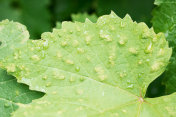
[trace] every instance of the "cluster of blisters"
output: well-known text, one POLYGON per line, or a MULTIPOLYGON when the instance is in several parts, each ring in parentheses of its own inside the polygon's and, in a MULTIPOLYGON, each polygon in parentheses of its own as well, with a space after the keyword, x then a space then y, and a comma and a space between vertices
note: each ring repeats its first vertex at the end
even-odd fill
MULTIPOLYGON (((23 43, 21 47, 15 46, 14 47, 16 51, 13 53, 13 57, 9 56, 1 61, 0 65, 10 72, 19 73, 15 75, 19 81, 28 84, 32 90, 33 89, 45 92, 50 95, 54 95, 50 101, 54 103, 53 98, 58 96, 58 100, 63 96, 68 97, 65 99, 61 99, 67 101, 71 100, 74 101, 82 96, 84 99, 82 103, 84 105, 84 101, 88 100, 85 104, 88 105, 94 106, 100 109, 98 113, 106 113, 105 110, 104 102, 108 100, 110 102, 105 104, 108 108, 112 108, 116 105, 117 106, 127 103, 122 101, 129 101, 136 103, 137 99, 140 103, 142 99, 138 99, 137 96, 144 96, 146 92, 146 89, 150 82, 160 75, 164 71, 171 54, 171 50, 162 34, 155 34, 152 28, 150 29, 143 23, 138 24, 132 21, 128 14, 122 19, 117 16, 112 12, 110 15, 106 15, 99 18, 95 24, 87 20, 83 23, 77 22, 62 22, 62 29, 54 29, 52 33, 44 33, 41 40, 28 40, 26 44, 23 43), (72 99, 66 99, 70 97, 75 97, 72 99), (119 98, 121 97, 125 98, 125 100, 119 98), (15 70, 17 66, 19 70, 15 70), (126 98, 130 96, 129 100, 126 98), (100 97, 105 97, 100 99, 100 97)), ((72 106, 64 104, 68 111, 72 112, 73 107, 81 113, 85 113, 86 108, 79 107, 73 104, 72 106)), ((130 113, 130 109, 127 110, 125 106, 123 109, 119 109, 114 115, 130 113)), ((132 105, 136 107, 137 109, 137 105, 132 105)))

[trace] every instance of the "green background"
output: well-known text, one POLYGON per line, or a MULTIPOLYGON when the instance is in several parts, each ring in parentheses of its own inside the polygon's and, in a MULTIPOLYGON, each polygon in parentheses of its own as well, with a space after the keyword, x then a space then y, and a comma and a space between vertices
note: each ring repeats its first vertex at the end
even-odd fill
POLYGON ((17 21, 26 25, 31 34, 31 38, 40 38, 40 34, 43 32, 50 31, 55 25, 57 21, 60 21, 71 20, 71 14, 84 13, 86 13, 85 12, 90 14, 94 13, 98 16, 104 15, 105 14, 109 14, 112 9, 118 16, 123 17, 128 13, 132 18, 134 20, 138 22, 142 22, 140 21, 146 22, 150 27, 151 25, 150 21, 152 17, 151 12, 154 6, 154 4, 153 6, 154 0, 104 0, 0 0, 0 20, 7 19, 17 21))

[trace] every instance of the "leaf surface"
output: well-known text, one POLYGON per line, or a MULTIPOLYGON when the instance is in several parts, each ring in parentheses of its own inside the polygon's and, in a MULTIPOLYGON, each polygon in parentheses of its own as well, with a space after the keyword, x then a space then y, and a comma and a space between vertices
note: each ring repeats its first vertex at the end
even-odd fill
POLYGON ((29 85, 30 89, 44 92, 47 94, 42 98, 38 99, 27 105, 20 105, 20 107, 13 115, 13 117, 47 117, 49 116, 56 117, 60 116, 65 117, 75 116, 74 117, 94 116, 109 117, 121 116, 120 117, 139 116, 146 117, 150 116, 154 117, 169 116, 175 116, 175 101, 173 100, 176 96, 176 94, 171 94, 173 95, 153 99, 145 98, 146 90, 149 84, 164 71, 171 55, 172 50, 168 46, 168 44, 162 33, 155 34, 152 28, 150 29, 143 23, 134 23, 128 15, 122 19, 117 16, 113 12, 109 15, 106 15, 99 18, 95 24, 88 20, 84 23, 76 22, 62 22, 62 29, 54 29, 52 33, 48 32, 42 34, 42 40, 29 40, 29 34, 23 25, 13 22, 5 21, 0 24, 1 29, 0 33, 2 45, 0 53, 7 53, 5 54, 0 54, 0 66, 11 74, 15 76, 19 82, 29 85), (162 105, 158 105, 161 101, 162 105))
POLYGON ((167 40, 169 43, 170 47, 174 48, 173 49, 172 58, 171 56, 170 62, 168 66, 166 72, 165 70, 164 75, 162 75, 164 79, 163 83, 166 85, 166 93, 168 94, 172 93, 176 91, 176 56, 176 12, 175 14, 176 8, 176 0, 156 0, 155 3, 158 6, 154 9, 153 13, 153 17, 152 21, 154 28, 156 32, 164 32, 167 40))

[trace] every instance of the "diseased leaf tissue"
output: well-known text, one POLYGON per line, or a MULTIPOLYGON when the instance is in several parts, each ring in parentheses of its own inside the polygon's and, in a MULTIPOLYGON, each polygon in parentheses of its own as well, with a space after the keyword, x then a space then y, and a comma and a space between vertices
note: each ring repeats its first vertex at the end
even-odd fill
POLYGON ((29 40, 29 34, 25 27, 18 23, 5 20, 0 23, 0 40, 2 43, 0 49, 0 67, 6 70, 10 74, 16 77, 18 82, 29 85, 30 89, 46 93, 42 98, 34 100, 29 104, 19 104, 19 108, 14 112, 12 113, 12 117, 176 117, 176 108, 175 103, 176 93, 166 96, 154 98, 146 98, 145 96, 148 85, 162 73, 163 73, 169 61, 172 51, 172 49, 168 47, 168 43, 162 33, 155 34, 152 28, 149 29, 146 24, 133 22, 128 14, 122 19, 112 12, 110 15, 106 15, 98 18, 97 23, 93 23, 87 19, 85 23, 75 22, 62 22, 62 29, 54 29, 51 33, 49 32, 43 33, 40 40, 29 40))

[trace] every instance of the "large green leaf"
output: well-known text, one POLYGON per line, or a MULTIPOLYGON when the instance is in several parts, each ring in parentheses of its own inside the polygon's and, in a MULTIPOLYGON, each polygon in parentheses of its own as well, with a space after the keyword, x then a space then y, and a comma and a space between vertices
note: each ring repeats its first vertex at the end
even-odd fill
POLYGON ((25 86, 27 85, 17 83, 16 79, 13 76, 7 75, 6 71, 0 69, 0 101, 0 117, 10 117, 10 114, 18 108, 18 104, 22 103, 25 104, 29 103, 34 99, 35 99, 39 98, 43 96, 43 93, 38 92, 29 90, 28 86, 25 86))
POLYGON ((99 117, 113 117, 117 116, 124 117, 132 117, 136 116, 149 117, 149 116, 156 117, 174 117, 176 114, 175 100, 176 94, 151 99, 149 98, 145 98, 146 90, 149 84, 164 71, 171 55, 171 50, 162 33, 155 34, 152 28, 150 29, 143 23, 134 23, 128 15, 123 19, 120 18, 113 13, 98 18, 97 23, 93 23, 88 20, 84 23, 76 22, 62 22, 62 29, 54 29, 52 33, 49 32, 42 34, 42 40, 29 40, 29 36, 28 32, 24 26, 18 23, 6 21, 1 22, 0 27, 0 41, 2 42, 0 52, 0 67, 7 70, 11 74, 17 78, 18 82, 24 83, 34 90, 45 92, 47 94, 42 98, 34 101, 27 105, 19 104, 20 108, 13 113, 13 117, 46 117, 50 116, 55 117, 71 117, 69 116, 78 117, 99 117))
POLYGON ((158 6, 154 9, 153 13, 153 17, 152 21, 154 28, 156 32, 164 32, 166 37, 166 38, 169 42, 170 47, 174 48, 173 49, 172 57, 171 57, 169 66, 168 66, 166 71, 163 76, 164 80, 164 82, 162 83, 166 84, 166 91, 168 94, 172 93, 176 91, 176 11, 176 0, 156 0, 155 3, 158 6))

